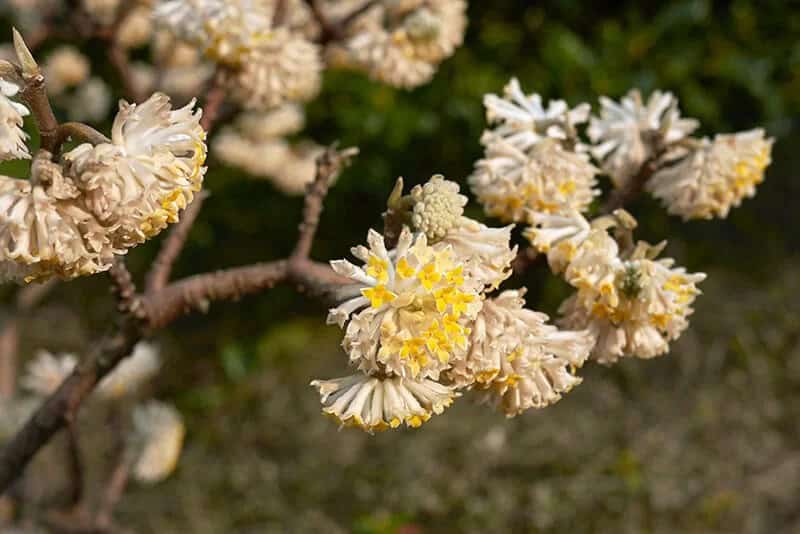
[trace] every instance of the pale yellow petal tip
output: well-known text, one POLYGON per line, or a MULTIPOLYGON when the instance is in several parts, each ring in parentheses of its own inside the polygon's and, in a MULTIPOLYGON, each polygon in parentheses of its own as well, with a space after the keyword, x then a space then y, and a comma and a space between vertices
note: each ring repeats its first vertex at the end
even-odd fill
POLYGON ((40 69, 27 45, 19 31, 15 28, 13 28, 13 41, 16 54, 24 75, 32 77, 40 74, 40 69))

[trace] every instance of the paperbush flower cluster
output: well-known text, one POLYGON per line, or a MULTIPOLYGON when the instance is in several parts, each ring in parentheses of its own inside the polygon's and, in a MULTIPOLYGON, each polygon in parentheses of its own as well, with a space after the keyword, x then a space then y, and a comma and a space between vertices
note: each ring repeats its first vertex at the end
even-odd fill
MULTIPOLYGON (((113 125, 111 141, 95 145, 84 143, 56 158, 42 149, 33 156, 29 181, 0 175, 0 279, 28 282, 56 277, 67 279, 108 270, 114 257, 156 235, 168 225, 178 220, 180 210, 186 207, 201 187, 205 168, 205 133, 199 124, 200 111, 194 111, 194 100, 183 108, 172 110, 168 96, 156 94, 140 105, 122 103, 113 125)), ((1 122, 7 126, 0 133, 1 159, 28 158, 27 135, 21 130, 22 118, 29 111, 20 103, 12 100, 19 88, 11 80, 1 80, 0 113, 6 113, 1 122)))
POLYGON ((712 140, 689 137, 699 126, 698 120, 681 117, 677 100, 671 93, 655 91, 645 100, 638 90, 633 90, 618 102, 602 96, 599 116, 590 116, 590 104, 583 103, 571 109, 563 100, 550 101, 546 106, 539 94, 524 94, 518 80, 512 79, 502 95, 486 95, 484 102, 490 127, 480 139, 485 148, 485 157, 477 162, 469 181, 473 191, 488 215, 507 221, 530 223, 532 213, 566 214, 571 210, 586 212, 598 193, 596 175, 601 172, 609 177, 614 188, 623 189, 643 171, 655 169, 643 187, 661 200, 670 212, 687 219, 725 217, 732 206, 738 206, 743 198, 755 195, 755 186, 763 180, 764 170, 769 163, 772 141, 760 130, 717 136, 712 140), (585 125, 588 139, 581 139, 578 129, 585 125))
POLYGON ((685 329, 704 274, 687 272, 670 258, 659 258, 666 243, 633 242, 636 220, 622 208, 587 219, 600 192, 597 176, 607 174, 616 190, 639 187, 653 193, 672 212, 687 219, 723 216, 746 196, 752 196, 769 162, 771 143, 760 130, 699 140, 689 136, 699 125, 695 119, 682 118, 674 95, 656 91, 645 102, 638 91, 632 91, 618 103, 602 97, 600 116, 592 116, 588 103, 571 108, 563 100, 544 103, 540 95, 526 95, 516 79, 511 80, 502 96, 487 95, 484 101, 490 126, 481 139, 486 152, 467 181, 487 214, 504 222, 528 225, 521 234, 575 290, 561 306, 555 327, 544 314, 525 308, 525 289, 495 291, 510 274, 517 249, 511 245, 511 226, 493 229, 462 215, 467 201, 456 184, 437 176, 401 197, 402 180, 389 200, 385 226, 403 225, 395 243, 371 229, 365 246, 352 249, 361 266, 343 260, 332 262, 333 269, 354 282, 345 292, 352 296, 330 311, 329 320, 344 329, 343 347, 357 373, 343 378, 311 382, 320 392, 324 412, 342 424, 372 431, 404 425, 415 427, 446 408, 465 391, 473 391, 480 400, 499 406, 508 417, 554 403, 582 380, 575 373, 589 358, 608 365, 624 357, 650 358, 664 354, 685 329), (579 135, 584 126, 589 140, 579 135))
POLYGON ((562 331, 546 323, 547 316, 523 308, 522 291, 494 292, 511 273, 511 263, 517 252, 510 244, 511 226, 493 229, 462 215, 467 199, 459 193, 458 185, 435 175, 426 185, 415 187, 409 195, 392 201, 405 222, 396 243, 388 245, 383 235, 370 230, 366 245, 352 250, 361 266, 342 259, 331 263, 336 272, 354 281, 344 292, 353 295, 329 313, 329 321, 345 329, 343 347, 358 374, 338 379, 313 381, 321 395, 325 412, 343 424, 371 431, 406 425, 414 428, 445 409, 465 390, 479 390, 483 398, 500 406, 509 417, 529 408, 550 405, 581 381, 574 373, 588 357, 592 339, 587 331, 562 331))

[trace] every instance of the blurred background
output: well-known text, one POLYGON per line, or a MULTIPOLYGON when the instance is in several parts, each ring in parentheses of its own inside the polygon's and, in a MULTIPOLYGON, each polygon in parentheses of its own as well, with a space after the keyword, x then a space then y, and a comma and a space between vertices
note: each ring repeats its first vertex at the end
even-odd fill
MULTIPOLYGON (((215 304, 206 315, 191 315, 158 336, 166 366, 151 387, 155 397, 177 404, 187 423, 186 449, 175 475, 155 488, 132 486, 116 513, 120 523, 137 532, 352 532, 363 533, 500 532, 800 532, 800 454, 800 275, 800 211, 793 203, 800 198, 800 71, 800 6, 796 2, 687 0, 664 3, 495 0, 471 2, 466 44, 442 66, 431 84, 410 92, 392 89, 350 72, 326 73, 323 93, 308 108, 308 133, 318 142, 360 146, 361 155, 329 194, 313 256, 320 260, 342 257, 375 226, 397 175, 414 185, 439 172, 463 185, 481 151, 478 139, 485 124, 482 95, 498 91, 514 75, 526 90, 575 104, 605 95, 618 98, 630 88, 671 90, 679 97, 684 115, 699 118, 703 135, 763 127, 776 139, 772 164, 758 194, 724 220, 682 222, 645 197, 630 208, 642 224, 637 237, 654 242, 669 238, 668 252, 691 271, 708 272, 691 326, 668 355, 652 361, 630 359, 612 368, 587 365, 582 384, 555 406, 510 420, 466 399, 420 428, 371 436, 338 426, 320 415, 319 397, 307 383, 348 373, 338 329, 324 326, 325 308, 283 287, 239 303, 215 304)), ((205 184, 211 194, 174 274, 178 276, 286 256, 293 245, 302 202, 212 160, 205 184)), ((23 328, 22 353, 27 358, 38 348, 82 353, 107 326, 113 305, 104 275, 59 285, 23 328)), ((529 286, 529 305, 552 315, 569 289, 541 265, 506 287, 529 286)), ((156 253, 159 239, 129 253, 130 270, 141 276, 156 253)), ((87 49, 97 71, 114 80, 98 51, 87 49)), ((24 168, 5 165, 0 171, 22 177, 24 168)), ((16 288, 2 287, 3 302, 10 303, 16 288)), ((3 19, 0 35, 10 36, 10 20, 3 19)))

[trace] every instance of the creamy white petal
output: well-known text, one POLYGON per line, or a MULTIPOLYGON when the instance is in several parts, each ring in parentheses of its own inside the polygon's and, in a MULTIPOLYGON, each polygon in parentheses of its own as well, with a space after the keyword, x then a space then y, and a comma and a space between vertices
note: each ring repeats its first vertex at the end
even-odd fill
POLYGON ((135 456, 132 472, 135 479, 140 482, 150 484, 160 482, 166 478, 175 470, 182 450, 185 433, 185 427, 178 411, 173 407, 167 404, 155 401, 151 401, 146 404, 138 406, 134 409, 132 417, 134 430, 133 449, 135 456))
POLYGON ((381 378, 360 373, 352 376, 329 380, 315 380, 310 384, 319 390, 324 413, 331 416, 342 425, 357 427, 369 432, 379 431, 398 427, 405 422, 406 427, 417 428, 435 414, 441 414, 460 394, 450 388, 428 379, 414 380, 397 377, 387 377, 381 378))

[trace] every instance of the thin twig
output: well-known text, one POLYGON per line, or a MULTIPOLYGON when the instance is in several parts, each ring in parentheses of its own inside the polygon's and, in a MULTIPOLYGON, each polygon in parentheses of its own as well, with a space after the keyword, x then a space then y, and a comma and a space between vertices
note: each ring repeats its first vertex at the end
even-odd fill
POLYGON ((112 282, 111 289, 118 301, 118 309, 121 313, 125 314, 133 312, 137 309, 136 293, 136 288, 131 275, 126 266, 124 259, 121 257, 116 257, 109 272, 112 282))
POLYGON ((75 420, 69 420, 65 430, 67 443, 66 446, 69 487, 67 494, 67 502, 71 507, 79 504, 82 500, 84 489, 84 463, 79 441, 79 434, 75 420))
POLYGON ((95 145, 103 143, 111 143, 111 140, 103 134, 90 126, 79 122, 69 122, 59 125, 57 130, 55 144, 59 149, 67 139, 71 138, 85 141, 95 145))
POLYGON ((47 96, 45 78, 41 73, 31 78, 25 79, 25 85, 21 92, 22 98, 29 107, 36 122, 39 131, 41 142, 41 148, 55 154, 58 152, 58 130, 59 124, 54 114, 49 100, 47 96))
POLYGON ((115 461, 101 498, 101 502, 95 515, 94 521, 98 528, 106 530, 111 529, 113 522, 113 513, 126 488, 129 477, 130 467, 130 459, 126 443, 121 414, 118 409, 113 409, 109 421, 110 427, 116 436, 115 445, 115 461))
POLYGON ((332 183, 358 152, 358 150, 353 148, 338 151, 334 144, 316 159, 316 176, 313 182, 308 186, 305 197, 303 219, 299 227, 299 236, 292 257, 295 261, 308 259, 319 222, 325 198, 332 183))
POLYGON ((195 196, 193 201, 184 211, 180 220, 170 232, 163 244, 148 273, 145 284, 145 292, 150 294, 163 288, 169 280, 173 266, 182 251, 192 227, 200 212, 203 202, 209 195, 206 191, 202 191, 195 196))
POLYGON ((211 86, 207 92, 203 106, 203 113, 200 122, 201 127, 207 132, 211 131, 220 115, 222 107, 225 101, 226 93, 223 82, 224 74, 220 70, 215 76, 211 86))

